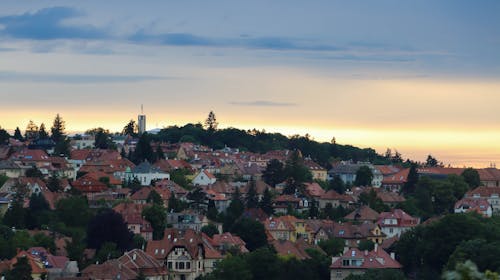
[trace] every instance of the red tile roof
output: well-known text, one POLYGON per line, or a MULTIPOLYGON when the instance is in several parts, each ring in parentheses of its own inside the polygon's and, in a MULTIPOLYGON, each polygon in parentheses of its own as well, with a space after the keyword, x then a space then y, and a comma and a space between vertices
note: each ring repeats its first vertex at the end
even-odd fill
POLYGON ((126 253, 117 260, 124 266, 136 272, 137 273, 142 272, 146 276, 154 276, 167 275, 167 271, 163 263, 158 261, 150 255, 143 251, 139 249, 134 249, 126 253))
POLYGON ((312 183, 305 183, 306 192, 307 192, 309 196, 314 197, 320 197, 325 194, 325 190, 317 183, 316 182, 312 183))
POLYGON ((383 250, 376 247, 373 251, 366 251, 363 252, 356 248, 352 248, 347 250, 341 257, 332 257, 332 264, 329 268, 336 269, 398 269, 402 268, 401 264, 396 261, 397 260, 392 259, 390 255, 383 250), (358 264, 345 265, 344 260, 353 260, 353 259, 358 261, 358 264))

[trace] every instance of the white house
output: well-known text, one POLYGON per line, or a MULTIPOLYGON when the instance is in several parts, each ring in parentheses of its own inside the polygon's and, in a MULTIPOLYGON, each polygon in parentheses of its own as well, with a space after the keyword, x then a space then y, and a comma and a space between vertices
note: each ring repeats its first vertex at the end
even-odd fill
POLYGON ((193 185, 197 186, 200 185, 211 185, 215 183, 216 181, 216 177, 212 174, 206 170, 201 170, 193 179, 192 181, 193 185))
POLYGON ((149 186, 153 180, 161 180, 165 179, 170 180, 170 174, 162 171, 148 162, 147 161, 137 165, 132 171, 128 166, 125 173, 125 180, 133 180, 133 178, 137 178, 140 182, 142 186, 149 186))
POLYGON ((372 171, 373 177, 371 183, 373 187, 379 187, 382 185, 383 175, 381 172, 370 163, 366 162, 357 162, 359 163, 345 162, 343 161, 336 165, 330 170, 328 172, 328 177, 327 175, 328 180, 332 180, 335 176, 339 176, 344 183, 353 185, 356 179, 356 174, 360 167, 367 166, 372 171))
POLYGON ((420 222, 420 218, 415 218, 411 216, 402 210, 400 209, 394 209, 389 212, 382 212, 379 217, 378 224, 380 227, 382 232, 387 235, 387 239, 396 236, 400 237, 402 233, 403 233, 417 226, 420 222))
POLYGON ((491 217, 493 212, 492 206, 490 204, 486 198, 465 198, 456 202, 455 205, 454 209, 454 213, 458 213, 477 212, 487 217, 491 217))

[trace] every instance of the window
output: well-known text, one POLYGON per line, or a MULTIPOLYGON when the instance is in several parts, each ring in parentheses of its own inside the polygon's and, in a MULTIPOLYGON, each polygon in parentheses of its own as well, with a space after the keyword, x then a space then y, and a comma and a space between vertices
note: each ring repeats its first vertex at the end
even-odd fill
POLYGON ((179 264, 179 269, 181 270, 185 269, 185 264, 186 263, 182 262, 177 263, 179 264))
POLYGON ((342 265, 345 266, 349 266, 350 264, 349 260, 343 260, 343 261, 342 265))
POLYGON ((172 268, 172 261, 168 261, 167 266, 167 267, 170 271, 172 268))
POLYGON ((186 269, 190 269, 191 268, 190 264, 192 264, 190 262, 186 262, 186 269))

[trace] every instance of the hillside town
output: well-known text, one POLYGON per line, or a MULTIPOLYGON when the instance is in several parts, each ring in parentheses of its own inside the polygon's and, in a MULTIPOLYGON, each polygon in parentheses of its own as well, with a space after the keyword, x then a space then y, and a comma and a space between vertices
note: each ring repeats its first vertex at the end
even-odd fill
MULTIPOLYGON (((140 115, 137 122, 130 121, 121 133, 111 133, 101 128, 88 131, 84 134, 67 136, 61 116, 57 115, 50 130, 31 122, 23 132, 18 128, 12 136, 4 130, 0 131, 0 271, 3 279, 16 279, 28 271, 32 279, 66 280, 75 279, 145 279, 152 280, 237 279, 390 279, 434 279, 455 268, 455 264, 471 260, 484 272, 495 274, 498 255, 479 258, 477 252, 464 246, 464 242, 475 240, 484 246, 498 240, 497 216, 500 212, 500 170, 493 166, 479 169, 447 167, 431 156, 423 163, 402 159, 400 154, 391 151, 376 158, 326 155, 326 160, 308 152, 306 146, 275 149, 271 146, 265 151, 257 152, 245 147, 214 140, 220 132, 212 111, 201 131, 212 137, 200 142, 190 134, 177 135, 178 141, 166 141, 146 131, 146 116, 140 115), (463 230, 462 236, 436 241, 436 253, 426 247, 416 254, 426 236, 447 234, 440 230, 456 222, 455 229, 463 230), (477 233, 466 228, 473 224, 477 233), (478 229, 489 228, 491 235, 478 229)), ((332 141, 327 147, 341 146, 332 141)), ((315 141, 302 137, 307 144, 315 141)), ((256 131, 247 134, 256 137, 256 131)), ((487 252, 498 252, 498 248, 487 252)))

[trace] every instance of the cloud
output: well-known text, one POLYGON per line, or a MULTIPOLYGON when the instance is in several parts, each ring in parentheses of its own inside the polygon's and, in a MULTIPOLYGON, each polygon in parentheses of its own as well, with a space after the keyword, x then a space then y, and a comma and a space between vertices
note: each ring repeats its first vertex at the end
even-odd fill
POLYGON ((260 100, 255 100, 257 101, 239 102, 234 101, 228 103, 232 105, 242 106, 246 106, 265 107, 282 107, 297 106, 297 104, 296 103, 282 102, 266 101, 260 100))
POLYGON ((29 73, 6 71, 0 71, 0 82, 20 82, 43 83, 57 83, 76 84, 99 83, 130 83, 148 81, 157 80, 178 79, 175 77, 171 77, 139 75, 82 75, 60 74, 29 73))
POLYGON ((0 34, 11 37, 16 38, 40 40, 63 39, 94 39, 103 38, 107 36, 106 32, 90 25, 69 25, 64 22, 65 20, 83 16, 85 14, 76 9, 68 7, 52 7, 42 9, 32 13, 26 13, 19 15, 0 16, 0 24, 2 27, 0 34))
POLYGON ((193 46, 216 47, 234 47, 254 49, 285 50, 300 50, 323 51, 334 51, 342 49, 334 45, 323 44, 316 44, 314 41, 301 39, 282 37, 252 37, 247 35, 234 38, 222 38, 201 36, 188 33, 176 33, 154 34, 149 34, 143 30, 140 30, 128 38, 129 40, 136 43, 149 43, 174 46, 193 46))

